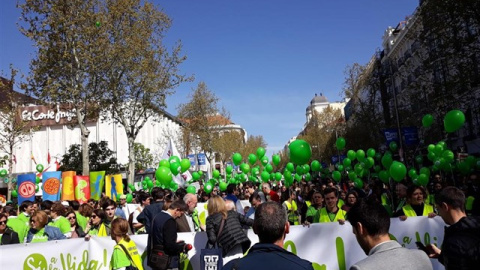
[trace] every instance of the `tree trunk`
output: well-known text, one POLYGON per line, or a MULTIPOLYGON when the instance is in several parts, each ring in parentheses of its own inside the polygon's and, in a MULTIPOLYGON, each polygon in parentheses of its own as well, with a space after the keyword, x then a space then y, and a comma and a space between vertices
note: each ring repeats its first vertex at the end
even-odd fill
POLYGON ((90 131, 85 127, 81 128, 81 133, 82 161, 82 175, 88 176, 89 174, 89 149, 88 138, 90 131))
POLYGON ((11 200, 11 194, 14 186, 12 182, 12 177, 11 177, 13 170, 13 145, 10 145, 10 153, 8 170, 9 174, 7 176, 9 180, 7 185, 8 189, 7 194, 7 201, 11 200))
POLYGON ((135 160, 136 162, 134 146, 135 139, 131 137, 129 137, 128 140, 129 159, 128 170, 128 174, 127 178, 128 180, 128 184, 134 184, 135 168, 135 160))

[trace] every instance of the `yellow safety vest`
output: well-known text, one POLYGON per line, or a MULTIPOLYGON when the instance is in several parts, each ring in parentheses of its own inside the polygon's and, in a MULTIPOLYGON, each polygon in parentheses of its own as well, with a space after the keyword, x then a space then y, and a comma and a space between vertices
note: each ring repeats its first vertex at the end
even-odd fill
POLYGON ((338 208, 341 208, 345 203, 343 199, 339 199, 337 205, 338 208))
POLYGON ((288 213, 288 218, 289 222, 291 222, 295 225, 299 225, 299 218, 297 212, 297 206, 296 202, 292 200, 292 202, 291 204, 287 201, 284 202, 287 207, 288 213))
POLYGON ((305 202, 307 206, 307 208, 311 206, 311 201, 307 201, 309 200, 305 201, 305 202))
POLYGON ((319 216, 319 221, 320 223, 333 222, 338 222, 339 219, 341 219, 345 220, 346 211, 343 210, 339 208, 338 211, 335 216, 334 220, 330 220, 330 218, 327 212, 326 207, 323 207, 319 212, 320 218, 319 216))
POLYGON ((123 245, 129 254, 132 261, 139 270, 143 270, 143 266, 141 257, 135 244, 132 240, 128 242, 123 239, 113 248, 121 249, 119 250, 125 251, 118 245, 123 245))
MULTIPOLYGON (((408 217, 413 217, 417 216, 415 211, 413 209, 410 204, 408 204, 403 207, 402 207, 404 214, 408 217)), ((429 213, 433 213, 434 211, 433 206, 432 206, 428 204, 424 204, 423 212, 422 216, 428 216, 429 213)))
POLYGON ((109 236, 110 234, 107 230, 106 225, 103 223, 101 223, 100 227, 99 227, 97 236, 103 237, 105 236, 109 236))

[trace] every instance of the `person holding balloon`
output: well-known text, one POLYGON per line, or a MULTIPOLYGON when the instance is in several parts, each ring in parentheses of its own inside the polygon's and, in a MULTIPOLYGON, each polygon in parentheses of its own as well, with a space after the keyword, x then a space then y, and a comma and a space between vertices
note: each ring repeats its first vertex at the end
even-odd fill
POLYGON ((397 212, 394 216, 399 217, 400 220, 405 221, 408 217, 423 216, 428 216, 430 219, 436 216, 433 206, 425 203, 424 201, 427 195, 424 187, 420 186, 410 186, 407 190, 407 201, 406 205, 402 207, 402 209, 397 212))

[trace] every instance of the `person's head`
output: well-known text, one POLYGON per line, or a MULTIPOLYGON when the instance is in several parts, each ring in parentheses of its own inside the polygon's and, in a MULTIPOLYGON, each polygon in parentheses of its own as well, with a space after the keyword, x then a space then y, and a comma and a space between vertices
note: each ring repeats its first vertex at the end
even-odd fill
POLYGON ((19 207, 19 211, 25 213, 29 215, 31 215, 33 214, 35 210, 34 209, 33 202, 29 201, 23 201, 19 207))
POLYGON ((407 190, 407 199, 409 204, 414 205, 419 205, 423 204, 426 197, 426 193, 425 189, 421 186, 410 186, 407 190))
POLYGON ((175 194, 176 198, 181 199, 183 200, 187 193, 186 189, 182 188, 178 188, 175 192, 175 194))
POLYGON ((227 194, 234 194, 234 193, 236 189, 236 185, 234 184, 229 184, 227 187, 227 194))
POLYGON ((289 224, 287 219, 287 215, 285 210, 280 204, 276 202, 270 201, 271 202, 266 202, 259 205, 255 212, 255 217, 253 227, 254 232, 258 235, 260 243, 268 243, 272 244, 283 240, 285 236, 289 231, 289 224))
POLYGON ((94 199, 90 199, 86 202, 94 209, 98 208, 96 207, 97 205, 97 201, 94 199))
POLYGON ((60 202, 56 202, 51 206, 50 217, 54 219, 60 216, 64 216, 65 212, 66 214, 66 209, 64 205, 60 202))
POLYGON ((250 196, 255 192, 255 187, 253 183, 254 182, 248 181, 245 184, 246 190, 250 196))
POLYGON ((208 200, 207 207, 208 215, 210 216, 215 214, 217 213, 221 213, 225 219, 227 215, 227 211, 225 201, 219 196, 213 196, 208 200))
POLYGON ((443 188, 443 186, 442 182, 438 182, 434 183, 434 189, 435 193, 439 193, 443 188))
POLYGON ((90 222, 91 224, 96 226, 102 223, 103 220, 107 218, 106 217, 105 212, 101 209, 95 209, 91 215, 90 222))
POLYGON ((357 202, 358 198, 358 193, 356 191, 352 190, 348 192, 346 198, 346 203, 348 206, 352 206, 357 202))
POLYGON ((39 209, 39 204, 41 204, 37 201, 35 201, 32 203, 33 211, 38 211, 39 209))
POLYGON ((123 218, 117 218, 112 221, 110 234, 112 239, 117 241, 118 239, 118 243, 121 239, 123 239, 127 242, 131 241, 130 240, 128 233, 129 225, 127 220, 123 218))
POLYGON ((255 192, 250 196, 249 201, 252 207, 256 208, 254 209, 258 208, 258 206, 262 203, 261 198, 258 192, 255 192))
POLYGON ((341 198, 344 202, 346 200, 347 196, 346 197, 346 192, 343 190, 342 190, 338 193, 340 193, 340 200, 341 198))
POLYGON ((103 203, 102 205, 102 209, 103 209, 106 215, 106 218, 109 220, 113 220, 115 213, 116 209, 116 205, 115 201, 114 201, 110 199, 106 199, 103 203))
POLYGON ((153 187, 151 191, 151 195, 154 201, 163 201, 164 199, 165 193, 163 189, 159 187, 153 187))
POLYGON ((80 204, 78 211, 82 216, 86 217, 90 217, 92 214, 94 209, 93 208, 90 204, 86 203, 85 203, 81 205, 80 204))
POLYGON ((143 206, 146 206, 150 204, 150 195, 144 192, 139 192, 136 197, 138 202, 143 206))
POLYGON ((196 194, 187 193, 183 198, 183 201, 187 204, 189 213, 193 213, 196 207, 198 202, 198 198, 197 198, 196 194))
POLYGON ((3 213, 0 213, 0 233, 4 233, 7 227, 7 221, 8 217, 7 214, 3 213))
POLYGON ((65 216, 70 223, 71 228, 72 227, 74 227, 78 226, 78 225, 75 212, 71 211, 69 212, 65 215, 65 216))
POLYGON ((465 216, 465 195, 463 191, 453 186, 450 186, 445 188, 437 194, 435 196, 435 202, 438 213, 442 218, 446 224, 451 225, 457 222, 457 221, 454 215, 455 213, 459 216, 465 216))
POLYGON ((318 191, 315 191, 312 196, 312 205, 319 207, 322 207, 324 201, 322 193, 318 191))
POLYGON ((235 203, 231 200, 225 200, 225 206, 227 211, 230 211, 235 210, 235 203))
POLYGON ((337 207, 338 199, 337 195, 337 191, 335 188, 327 187, 324 191, 324 199, 328 210, 331 211, 337 207))
POLYGON ((359 244, 366 254, 368 254, 372 247, 387 238, 389 239, 390 218, 388 213, 384 207, 374 200, 359 200, 349 211, 347 217, 352 226, 352 230, 356 237, 359 244))
POLYGON ((262 190, 266 196, 267 195, 270 193, 271 188, 269 183, 263 183, 262 186, 262 190))
POLYGON ((125 206, 126 204, 126 196, 127 195, 124 194, 120 195, 119 202, 119 203, 121 206, 125 206))
POLYGON ((407 188, 404 184, 400 183, 396 185, 395 190, 396 196, 400 199, 406 198, 407 196, 407 188))
POLYGON ((43 229, 48 222, 48 217, 45 211, 38 211, 34 213, 33 214, 30 218, 30 224, 31 228, 36 229, 34 230, 39 230, 43 229))
POLYGON ((188 205, 182 200, 178 199, 173 201, 172 202, 169 206, 168 211, 174 219, 181 217, 183 214, 189 210, 188 205))

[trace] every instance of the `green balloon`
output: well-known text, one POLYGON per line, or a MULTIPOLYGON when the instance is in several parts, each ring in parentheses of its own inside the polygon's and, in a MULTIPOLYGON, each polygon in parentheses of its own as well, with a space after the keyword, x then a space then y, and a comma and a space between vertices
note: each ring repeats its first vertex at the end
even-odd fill
POLYGON ((344 170, 344 166, 342 165, 338 165, 337 168, 339 172, 340 170, 340 172, 344 170))
POLYGON ((396 142, 395 141, 391 141, 393 142, 390 142, 389 146, 390 150, 394 152, 395 151, 398 149, 398 146, 396 142))
POLYGON ((424 174, 428 176, 429 178, 430 176, 430 172, 429 168, 425 167, 422 167, 420 170, 420 174, 424 174))
POLYGON ((267 156, 263 156, 260 160, 263 166, 266 166, 268 164, 269 160, 267 156))
POLYGON ((210 194, 213 190, 213 185, 210 183, 208 183, 204 185, 204 189, 205 193, 210 194))
POLYGON ((201 177, 199 173, 197 172, 193 172, 192 175, 193 180, 198 181, 200 178, 201 177))
POLYGON ((338 171, 333 171, 332 173, 332 177, 337 183, 340 182, 341 178, 341 173, 338 171))
POLYGON ((282 174, 280 172, 276 172, 275 175, 275 179, 276 181, 280 181, 282 178, 282 174))
POLYGON ((127 203, 131 203, 133 199, 133 195, 129 193, 129 194, 126 195, 126 201, 127 203))
POLYGON ((164 159, 159 162, 159 167, 166 167, 170 168, 170 162, 168 160, 164 159))
POLYGON ((423 127, 427 128, 430 127, 433 123, 434 119, 432 115, 431 114, 427 114, 425 115, 424 115, 422 119, 422 123, 423 127))
POLYGON ((450 150, 445 150, 442 154, 442 156, 448 164, 449 163, 453 161, 455 157, 453 152, 450 150))
POLYGON ((181 161, 179 157, 175 156, 170 156, 169 159, 169 163, 179 163, 179 165, 181 161))
POLYGON ((281 159, 279 155, 273 155, 272 157, 272 161, 275 166, 279 166, 277 165, 279 164, 281 159))
POLYGON ((424 174, 420 174, 417 179, 418 183, 423 186, 426 186, 427 185, 429 181, 429 177, 428 176, 424 174))
POLYGON ((310 145, 305 141, 303 140, 296 140, 289 144, 289 154, 290 160, 294 163, 298 165, 302 165, 307 163, 310 159, 312 154, 310 145))
POLYGON ((365 153, 362 149, 358 149, 360 150, 357 150, 356 155, 357 160, 362 161, 365 159, 365 153))
POLYGON ((369 148, 367 151, 367 157, 373 157, 371 158, 375 157, 376 153, 376 152, 373 148, 369 148))
POLYGON ((303 165, 303 169, 304 173, 306 173, 310 172, 310 166, 308 164, 304 164, 306 165, 303 165))
POLYGON ((380 179, 383 183, 388 183, 389 181, 389 177, 390 177, 387 171, 383 170, 381 170, 378 175, 380 179))
POLYGON ((170 190, 175 191, 173 192, 177 191, 178 187, 178 184, 176 182, 172 181, 171 183, 170 181, 170 187, 169 185, 170 190))
POLYGON ((342 150, 345 148, 346 142, 344 138, 343 137, 339 137, 338 139, 337 137, 336 144, 337 149, 341 151, 342 150))
POLYGON ((354 181, 354 184, 356 188, 362 189, 364 187, 364 183, 363 182, 360 178, 356 178, 354 181))
POLYGON ((270 177, 270 175, 267 171, 263 171, 261 174, 261 178, 264 183, 265 181, 265 183, 269 181, 270 177))
POLYGON ((242 157, 240 153, 235 153, 233 156, 233 162, 237 167, 242 161, 242 157))
POLYGON ((400 162, 396 161, 394 161, 391 165, 389 171, 390 175, 396 182, 400 182, 401 181, 405 178, 407 171, 407 170, 404 164, 400 162))
POLYGON ((180 163, 181 168, 181 172, 183 173, 187 171, 190 168, 191 164, 189 159, 182 159, 180 163))
POLYGON ((392 156, 387 154, 386 154, 382 157, 381 162, 384 167, 384 168, 389 169, 393 161, 392 156))
POLYGON ((444 127, 446 132, 451 133, 456 131, 462 127, 465 121, 465 116, 462 111, 458 110, 451 110, 445 115, 444 120, 444 127))
POLYGON ((283 175, 286 181, 288 180, 289 181, 293 180, 293 177, 291 171, 287 170, 284 170, 284 174, 283 175))
POLYGON ((220 177, 220 172, 218 170, 214 170, 213 173, 212 172, 214 178, 217 179, 220 177))
POLYGON ((224 192, 225 190, 226 192, 227 188, 228 184, 225 182, 220 182, 219 187, 220 191, 224 192))
POLYGON ((352 161, 351 160, 351 159, 347 157, 347 159, 346 157, 343 161, 343 165, 346 167, 350 166, 352 161))
POLYGON ((36 176, 36 184, 39 184, 42 180, 39 176, 36 176))
POLYGON ((303 168, 303 166, 297 166, 295 171, 296 171, 297 174, 302 175, 304 173, 303 168))
POLYGON ((409 170, 408 173, 409 177, 413 179, 418 177, 417 172, 417 171, 413 168, 409 170))
POLYGON ((305 181, 307 181, 307 182, 311 180, 311 174, 310 173, 306 173, 305 176, 305 181))
POLYGON ((249 154, 248 158, 248 162, 252 165, 254 165, 257 160, 257 156, 254 154, 249 154))
POLYGON ((181 166, 180 163, 176 162, 172 162, 174 163, 170 163, 170 171, 171 171, 173 175, 177 175, 179 174, 181 170, 181 166))
POLYGON ((296 174, 295 173, 294 177, 297 182, 301 181, 302 179, 302 175, 296 174))
POLYGON ((170 182, 171 182, 173 178, 172 173, 169 168, 161 166, 161 167, 158 168, 155 173, 156 179, 156 180, 160 181, 161 184, 165 186, 168 186, 170 182))
POLYGON ((267 164, 265 167, 265 170, 269 173, 271 173, 273 170, 273 166, 271 164, 267 164))
POLYGON ((375 160, 380 161, 382 157, 381 153, 376 153, 375 156, 375 160))
POLYGON ((19 195, 18 194, 16 190, 12 190, 11 195, 11 196, 15 198, 19 195))
POLYGON ((148 179, 146 182, 147 186, 149 189, 153 188, 153 183, 151 179, 148 179))
POLYGON ((36 166, 36 170, 38 173, 42 173, 44 169, 44 166, 41 164, 37 164, 36 166))
POLYGON ((8 173, 6 169, 1 169, 0 172, 0 177, 6 177, 8 173))
POLYGON ((240 168, 243 173, 247 173, 250 172, 250 166, 248 164, 244 163, 243 162, 240 166, 240 168))
POLYGON ((347 153, 347 157, 352 161, 356 159, 356 152, 353 150, 348 150, 347 153))
POLYGON ((349 171, 348 176, 351 181, 353 181, 357 178, 357 174, 354 172, 350 172, 349 171))
POLYGON ((313 160, 311 163, 311 167, 312 171, 316 172, 320 171, 321 167, 321 165, 319 161, 317 160, 313 160))
POLYGON ((259 147, 256 152, 258 158, 261 159, 263 158, 261 157, 265 157, 264 156, 266 152, 266 151, 263 147, 259 147))
POLYGON ((186 190, 188 194, 189 193, 192 194, 196 194, 196 190, 195 186, 189 185, 191 186, 188 186, 186 190))
POLYGON ((286 168, 288 171, 293 172, 295 169, 293 163, 289 162, 288 164, 287 162, 286 168))
POLYGON ((227 174, 231 174, 233 171, 233 167, 229 165, 226 167, 226 170, 227 174))

